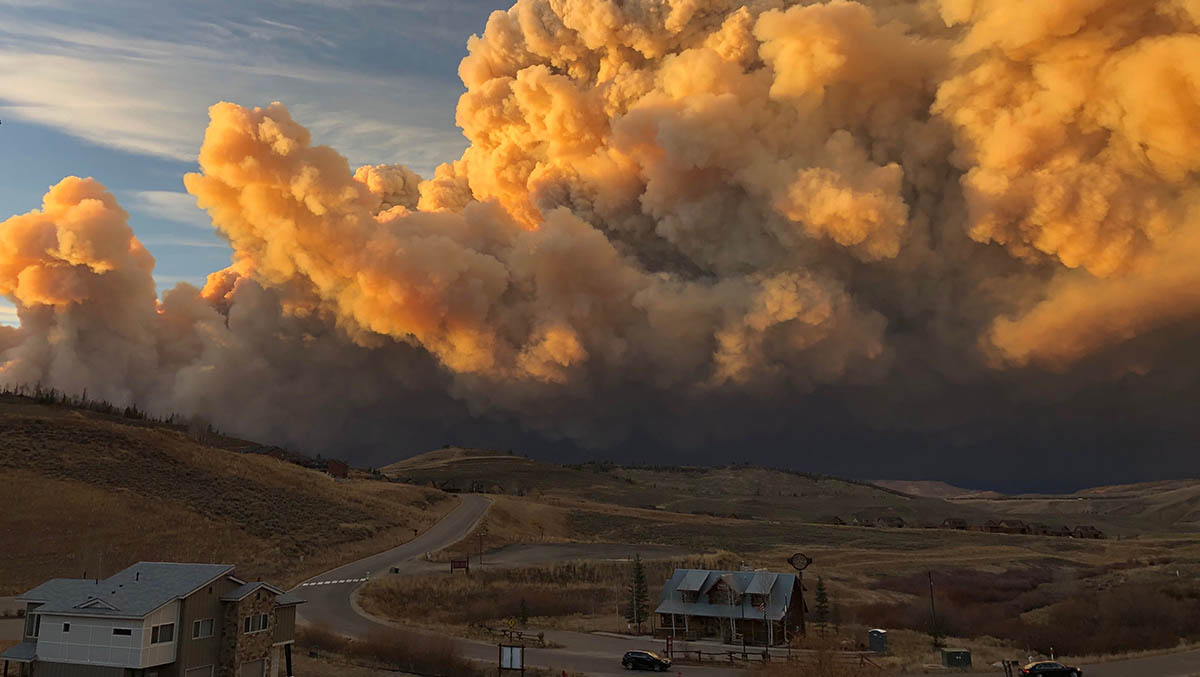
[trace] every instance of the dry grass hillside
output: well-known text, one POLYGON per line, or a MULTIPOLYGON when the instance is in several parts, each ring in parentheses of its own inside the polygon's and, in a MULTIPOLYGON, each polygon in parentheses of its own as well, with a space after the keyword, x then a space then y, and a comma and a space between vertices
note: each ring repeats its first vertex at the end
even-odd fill
POLYGON ((946 499, 963 498, 999 498, 1004 496, 1000 492, 968 489, 952 485, 941 481, 921 480, 871 480, 875 485, 915 496, 946 499))
POLYGON ((738 519, 798 520, 815 523, 873 521, 883 517, 899 517, 909 523, 938 522, 953 516, 980 523, 991 516, 983 510, 934 498, 916 497, 863 482, 782 470, 746 466, 708 467, 672 466, 621 466, 603 463, 559 465, 492 451, 451 447, 420 455, 382 468, 384 474, 413 483, 444 487, 451 490, 476 491, 505 495, 560 498, 659 511, 738 519))
POLYGON ((1193 533, 1200 530, 1200 480, 1185 479, 1090 488, 1072 494, 1056 495, 1020 495, 996 497, 960 497, 951 499, 953 503, 1013 518, 1054 523, 1094 523, 1114 533, 1130 536, 1164 533, 1193 533))
POLYGON ((322 473, 265 456, 242 454, 196 443, 181 429, 67 406, 38 404, 25 397, 0 395, 0 503, 0 595, 17 593, 49 578, 107 575, 137 560, 229 562, 238 565, 240 573, 290 585, 331 566, 407 540, 436 521, 457 502, 439 491, 374 480, 333 481, 322 473))

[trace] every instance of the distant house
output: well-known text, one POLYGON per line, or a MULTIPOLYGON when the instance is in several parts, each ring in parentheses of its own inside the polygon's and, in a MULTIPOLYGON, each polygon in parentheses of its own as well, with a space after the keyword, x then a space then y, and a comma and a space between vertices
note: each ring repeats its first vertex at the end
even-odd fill
POLYGON ((901 518, 897 516, 883 516, 876 519, 875 526, 881 528, 904 528, 906 525, 905 521, 901 518))
POLYGON ((1055 535, 1054 530, 1051 526, 1043 523, 1030 523, 1028 526, 1028 533, 1032 535, 1043 536, 1051 536, 1055 535))
POLYGON ((826 524, 837 525, 844 525, 846 524, 844 520, 837 516, 833 516, 826 520, 826 524))
POLYGON ((941 524, 941 529, 967 530, 968 524, 966 520, 961 518, 946 518, 941 524))
POLYGON ((975 529, 988 533, 1002 533, 1000 522, 989 519, 975 529))
POLYGON ((337 479, 344 479, 348 478, 349 468, 345 462, 334 459, 328 459, 326 466, 326 470, 329 475, 330 476, 337 479))
POLYGON ((998 529, 998 533, 1015 534, 1026 534, 1030 533, 1028 524, 1022 520, 1016 519, 1007 519, 999 522, 998 529))
POLYGON ((799 580, 795 574, 760 571, 726 571, 687 569, 676 569, 663 586, 657 611, 661 634, 686 638, 718 637, 729 644, 745 640, 747 644, 783 644, 798 632, 804 602, 799 580))
POLYGON ((1088 539, 1103 539, 1104 535, 1100 530, 1093 526, 1089 525, 1083 525, 1079 526, 1076 526, 1072 533, 1073 538, 1088 539))
POLYGON ((27 605, 23 641, 0 654, 5 675, 13 662, 19 677, 85 676, 90 677, 266 677, 291 676, 296 606, 304 601, 268 584, 235 578, 233 565, 140 562, 106 579, 53 579, 17 597, 27 605))
POLYGON ((1056 537, 1060 537, 1067 538, 1071 537, 1075 534, 1069 527, 1065 526, 1059 526, 1051 529, 1051 535, 1056 537))

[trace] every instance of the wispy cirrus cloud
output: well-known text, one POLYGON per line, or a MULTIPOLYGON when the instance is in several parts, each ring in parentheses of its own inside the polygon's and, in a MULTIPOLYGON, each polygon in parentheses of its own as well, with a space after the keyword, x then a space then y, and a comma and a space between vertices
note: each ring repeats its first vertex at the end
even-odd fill
POLYGON ((264 105, 276 99, 297 104, 298 117, 315 128, 318 142, 335 146, 354 163, 402 162, 427 175, 437 163, 454 158, 466 144, 452 124, 452 110, 459 83, 415 74, 390 74, 377 68, 349 69, 343 64, 332 67, 297 59, 295 50, 285 48, 296 42, 333 48, 337 43, 312 29, 262 17, 213 25, 197 21, 185 22, 178 42, 133 35, 115 27, 75 28, 41 20, 0 20, 0 111, 6 116, 58 129, 93 143, 139 154, 194 162, 207 120, 207 107, 224 99, 248 105, 264 105))
POLYGON ((197 206, 195 198, 186 193, 170 191, 135 191, 126 197, 128 207, 133 210, 174 223, 209 229, 213 227, 208 215, 197 206))

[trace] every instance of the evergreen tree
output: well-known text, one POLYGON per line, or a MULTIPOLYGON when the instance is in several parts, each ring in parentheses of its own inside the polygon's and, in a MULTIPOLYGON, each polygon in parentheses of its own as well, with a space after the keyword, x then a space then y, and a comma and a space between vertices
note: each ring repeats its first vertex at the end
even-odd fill
POLYGON ((517 619, 522 627, 527 625, 529 617, 529 610, 524 598, 521 598, 517 615, 517 619))
POLYGON ((815 622, 823 629, 830 620, 830 607, 828 594, 822 577, 819 576, 816 587, 814 617, 815 622))
POLYGON ((637 629, 637 633, 641 634, 642 624, 646 621, 648 612, 649 598, 645 574, 639 555, 635 555, 632 575, 629 588, 629 604, 626 611, 626 620, 637 629))

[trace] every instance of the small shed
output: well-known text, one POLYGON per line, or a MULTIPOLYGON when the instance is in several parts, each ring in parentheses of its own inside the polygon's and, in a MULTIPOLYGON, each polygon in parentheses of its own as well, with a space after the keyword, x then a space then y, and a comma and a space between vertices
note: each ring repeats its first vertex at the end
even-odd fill
POLYGON ((339 479, 344 479, 348 478, 348 473, 349 469, 348 464, 342 461, 334 459, 328 459, 326 466, 326 470, 329 476, 339 479))
POLYGON ((971 652, 966 649, 957 649, 945 648, 941 650, 942 664, 944 667, 951 668, 970 669, 972 666, 972 661, 971 652))

